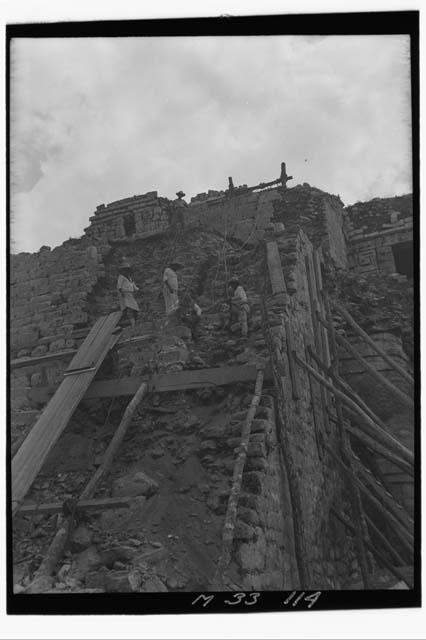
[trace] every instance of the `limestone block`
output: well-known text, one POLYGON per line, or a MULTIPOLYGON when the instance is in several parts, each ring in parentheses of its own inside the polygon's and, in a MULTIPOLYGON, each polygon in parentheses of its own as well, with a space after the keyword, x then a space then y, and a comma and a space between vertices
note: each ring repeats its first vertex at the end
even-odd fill
POLYGON ((35 387, 42 386, 43 384, 43 377, 42 373, 38 372, 31 374, 31 387, 35 387))
POLYGON ((262 492, 263 486, 263 480, 264 476, 259 472, 251 471, 243 474, 243 486, 245 490, 249 491, 259 496, 262 492))
POLYGON ((254 527, 242 521, 237 521, 234 533, 234 540, 255 541, 256 539, 256 533, 254 527))
POLYGON ((20 349, 22 350, 18 351, 17 356, 19 358, 26 357, 30 356, 31 352, 31 350, 29 349, 20 349))

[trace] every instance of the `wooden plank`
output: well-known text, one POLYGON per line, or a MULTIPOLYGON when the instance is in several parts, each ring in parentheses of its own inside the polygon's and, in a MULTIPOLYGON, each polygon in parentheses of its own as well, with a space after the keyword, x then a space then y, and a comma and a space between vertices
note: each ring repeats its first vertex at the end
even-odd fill
POLYGON ((96 357, 95 370, 74 376, 70 376, 64 379, 54 396, 47 406, 12 460, 12 512, 14 513, 28 491, 41 468, 47 456, 65 428, 79 403, 93 379, 102 362, 112 346, 116 343, 118 336, 111 336, 112 332, 120 317, 121 313, 116 313, 106 322, 102 322, 101 326, 106 326, 107 334, 98 331, 100 324, 97 323, 96 332, 97 339, 89 347, 89 358, 96 357))
POLYGON ((278 248, 277 241, 266 242, 267 257, 267 261, 273 295, 287 293, 287 291, 278 248))
MULTIPOLYGON (((99 511, 107 509, 118 509, 128 507, 134 499, 131 497, 119 497, 115 498, 103 498, 79 500, 76 506, 80 509, 91 511, 99 511)), ((63 502, 53 502, 55 503, 33 504, 22 505, 17 512, 18 515, 26 516, 41 515, 50 515, 62 513, 63 507, 63 502)))
POLYGON ((289 366, 289 370, 292 388, 292 395, 294 400, 297 401, 300 397, 298 376, 294 362, 295 350, 293 334, 291 325, 289 321, 285 319, 285 329, 287 350, 289 366))
MULTIPOLYGON (((224 386, 238 382, 248 382, 256 380, 256 365, 242 365, 242 366, 210 368, 164 374, 158 374, 151 377, 129 377, 118 379, 95 381, 89 387, 84 397, 87 399, 92 398, 126 396, 134 395, 142 382, 149 381, 149 392, 164 392, 194 389, 215 386, 224 386)), ((27 393, 30 400, 40 402, 46 402, 49 396, 54 393, 54 387, 37 387, 27 393)), ((272 373, 269 364, 265 370, 265 380, 272 380, 272 373)))
POLYGON ((90 367, 94 365, 97 361, 104 348, 106 343, 109 339, 109 337, 116 326, 122 314, 120 310, 99 318, 80 347, 76 355, 69 365, 68 370, 90 367))
POLYGON ((16 369, 26 367, 46 364, 50 362, 55 360, 66 359, 71 359, 77 353, 77 349, 72 349, 70 350, 60 351, 49 354, 43 356, 26 358, 22 358, 16 359, 11 361, 10 365, 11 369, 16 369))
POLYGON ((107 316, 103 316, 97 320, 81 345, 76 354, 70 363, 68 368, 71 369, 80 368, 84 366, 87 361, 87 354, 90 353, 89 349, 93 342, 94 337, 98 335, 100 330, 104 324, 107 316))

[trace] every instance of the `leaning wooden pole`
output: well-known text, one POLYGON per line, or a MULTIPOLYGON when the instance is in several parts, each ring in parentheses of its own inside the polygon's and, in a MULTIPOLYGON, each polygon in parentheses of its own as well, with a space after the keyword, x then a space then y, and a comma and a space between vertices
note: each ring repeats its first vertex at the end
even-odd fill
POLYGON ((409 396, 397 387, 384 376, 364 358, 360 356, 357 350, 342 336, 336 333, 336 338, 339 344, 343 346, 346 351, 373 377, 392 394, 396 396, 399 400, 411 409, 414 409, 414 402, 409 396))
MULTIPOLYGON (((388 427, 370 408, 361 398, 340 376, 330 375, 329 369, 308 346, 308 351, 322 371, 330 376, 332 380, 337 386, 344 393, 364 410, 367 415, 383 430, 387 432, 388 427)), ((403 470, 413 476, 414 472, 413 468, 398 456, 395 455, 391 450, 352 425, 347 425, 347 430, 356 435, 357 439, 361 439, 371 448, 403 470)))
POLYGON ((214 589, 219 590, 223 584, 224 574, 230 562, 237 514, 238 503, 241 490, 243 473, 246 460, 250 437, 252 423, 259 403, 262 391, 264 375, 262 368, 258 372, 253 396, 242 429, 239 451, 234 468, 231 491, 229 498, 223 531, 222 546, 222 550, 212 584, 214 589))
POLYGON ((371 338, 356 322, 347 310, 334 301, 330 302, 334 308, 351 326, 376 352, 379 355, 408 382, 412 385, 414 385, 414 378, 406 371, 378 346, 371 338))
POLYGON ((361 430, 351 424, 348 424, 347 429, 351 435, 355 437, 358 441, 396 466, 402 471, 414 477, 414 471, 412 467, 401 458, 397 456, 390 450, 375 439, 366 434, 361 430))
POLYGON ((125 436, 134 414, 143 397, 147 394, 148 386, 147 382, 143 382, 134 396, 126 408, 123 417, 106 450, 101 464, 81 494, 80 499, 89 499, 93 494, 97 486, 111 465, 113 459, 125 436))
MULTIPOLYGON (((60 526, 56 533, 54 538, 47 551, 46 555, 36 573, 33 581, 26 592, 30 593, 41 593, 51 587, 53 582, 52 576, 65 548, 72 530, 74 522, 73 513, 61 522, 60 526)), ((111 464, 117 450, 122 442, 136 410, 141 401, 146 394, 148 389, 148 384, 143 382, 127 407, 120 423, 104 455, 102 463, 81 494, 80 498, 85 500, 92 497, 99 482, 111 464)))
POLYGON ((337 386, 343 392, 351 399, 378 425, 387 432, 388 427, 371 409, 354 390, 354 389, 343 380, 340 376, 330 372, 330 371, 323 362, 319 359, 317 355, 313 353, 312 349, 308 348, 310 354, 323 372, 326 373, 337 386))
MULTIPOLYGON (((394 576, 400 580, 405 582, 412 589, 412 585, 407 582, 407 579, 403 572, 393 565, 387 560, 385 556, 376 549, 373 544, 366 540, 365 543, 367 547, 378 559, 394 576)), ((342 514, 332 507, 331 512, 335 517, 353 533, 355 528, 342 514)))
POLYGON ((413 453, 392 436, 386 432, 375 423, 354 401, 328 381, 307 363, 296 354, 294 354, 295 361, 304 368, 322 384, 326 386, 337 396, 342 400, 344 404, 363 419, 361 423, 363 428, 368 425, 368 435, 374 436, 381 442, 388 445, 394 451, 410 464, 414 465, 414 457, 413 453))
MULTIPOLYGON (((346 474, 348 485, 352 512, 355 524, 355 541, 364 589, 371 587, 370 573, 371 567, 369 564, 364 543, 364 538, 368 537, 368 532, 364 518, 359 490, 355 483, 353 482, 351 474, 346 474)), ((339 368, 337 348, 336 344, 334 327, 332 321, 329 302, 327 296, 323 295, 326 314, 330 326, 329 335, 329 343, 332 357, 330 371, 333 377, 338 377, 339 373, 339 368)), ((340 447, 341 453, 350 468, 352 463, 345 453, 350 447, 348 435, 345 428, 342 404, 340 399, 336 396, 335 403, 340 439, 340 447)))
MULTIPOLYGON (((414 405, 412 398, 398 388, 364 358, 358 352, 342 335, 336 333, 335 338, 338 343, 367 371, 383 386, 391 393, 395 394, 399 399, 411 409, 413 409, 414 405)), ((325 320, 322 316, 318 314, 318 319, 322 325, 330 330, 330 323, 325 320)))
MULTIPOLYGON (((325 365, 308 345, 307 351, 322 371, 328 375, 337 387, 356 403, 358 404, 373 421, 385 431, 387 431, 387 427, 383 421, 370 409, 355 391, 338 376, 330 372, 330 368, 325 365)), ((398 456, 397 456, 388 448, 363 432, 351 424, 346 424, 345 429, 372 449, 397 466, 402 470, 413 476, 414 472, 413 468, 398 456)), ((337 421, 336 416, 330 416, 332 420, 337 421)), ((359 415, 355 416, 359 419, 359 415)))
POLYGON ((375 524, 367 514, 366 516, 367 523, 372 532, 376 535, 380 542, 383 546, 393 558, 396 563, 400 566, 404 566, 405 563, 402 557, 389 541, 386 537, 375 524))
POLYGON ((355 458, 355 457, 352 451, 352 469, 364 483, 368 487, 371 492, 395 518, 399 521, 400 525, 406 529, 410 534, 414 528, 414 522, 405 509, 396 499, 395 496, 382 485, 368 468, 364 466, 361 460, 355 458))
POLYGON ((382 516, 385 518, 398 538, 401 544, 411 556, 413 553, 414 538, 394 517, 371 492, 358 478, 351 470, 333 450, 332 448, 327 445, 325 447, 337 464, 352 475, 355 483, 357 484, 361 491, 382 516))

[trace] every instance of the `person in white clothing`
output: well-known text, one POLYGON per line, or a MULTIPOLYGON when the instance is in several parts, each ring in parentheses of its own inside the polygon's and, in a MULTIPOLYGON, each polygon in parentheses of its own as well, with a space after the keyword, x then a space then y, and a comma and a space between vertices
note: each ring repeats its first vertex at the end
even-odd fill
POLYGON ((124 262, 120 265, 117 283, 117 289, 119 300, 120 308, 123 312, 123 318, 129 317, 131 325, 134 328, 139 308, 139 307, 134 295, 138 288, 131 278, 131 269, 130 264, 124 262))
POLYGON ((229 286, 231 294, 231 298, 230 302, 231 306, 231 323, 236 316, 240 324, 241 334, 242 338, 247 338, 248 332, 248 315, 250 309, 246 292, 239 282, 238 278, 234 277, 229 281, 229 286))
POLYGON ((176 262, 171 262, 165 269, 163 275, 163 291, 165 306, 166 316, 170 316, 172 313, 176 312, 179 306, 178 291, 178 278, 176 271, 180 269, 181 265, 176 262))

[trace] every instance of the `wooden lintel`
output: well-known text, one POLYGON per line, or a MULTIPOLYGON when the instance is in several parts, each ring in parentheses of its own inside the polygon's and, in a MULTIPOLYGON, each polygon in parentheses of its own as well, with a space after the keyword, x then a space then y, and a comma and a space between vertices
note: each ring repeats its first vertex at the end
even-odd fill
MULTIPOLYGON (((116 509, 128 507, 134 498, 128 497, 117 497, 115 498, 103 498, 80 500, 76 506, 81 509, 94 511, 98 511, 108 509, 116 509)), ((49 515, 60 513, 62 513, 63 503, 59 502, 54 503, 34 504, 21 505, 17 513, 22 516, 49 515)))
MULTIPOLYGON (((149 381, 149 392, 165 392, 195 389, 214 386, 223 386, 239 382, 255 381, 257 373, 256 365, 242 365, 231 367, 221 367, 205 369, 191 370, 179 372, 153 375, 150 379, 146 377, 130 377, 119 379, 104 380, 93 382, 85 394, 85 399, 104 397, 129 396, 134 395, 142 382, 149 381)), ((41 403, 46 402, 56 389, 49 387, 34 387, 28 393, 29 400, 41 403)), ((269 366, 265 369, 265 380, 271 379, 271 370, 269 366)))

